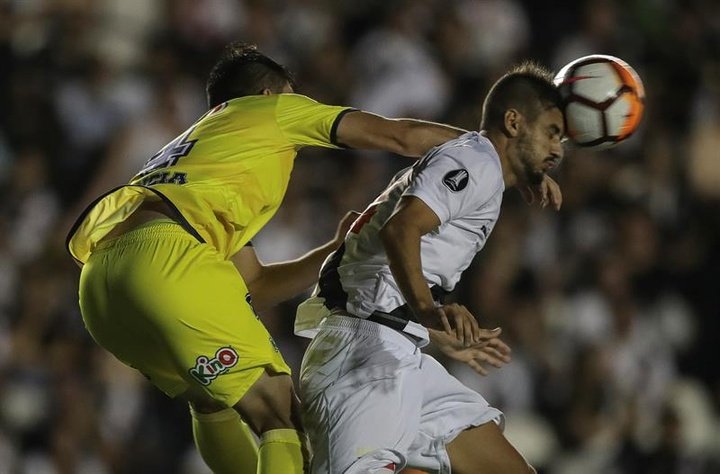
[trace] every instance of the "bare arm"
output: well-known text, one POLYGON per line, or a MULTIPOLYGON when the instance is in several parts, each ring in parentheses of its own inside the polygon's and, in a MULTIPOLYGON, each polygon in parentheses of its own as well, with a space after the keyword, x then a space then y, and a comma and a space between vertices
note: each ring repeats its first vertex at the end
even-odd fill
POLYGON ((443 329, 442 321, 434 314, 435 304, 431 292, 422 272, 421 251, 421 237, 439 226, 440 221, 437 215, 418 197, 402 197, 395 212, 379 232, 385 249, 391 271, 407 303, 424 326, 443 329))
POLYGON ((341 118, 337 131, 337 142, 352 148, 383 150, 410 157, 420 157, 433 147, 455 138, 466 132, 465 130, 442 124, 411 119, 390 119, 370 113, 361 111, 352 111, 341 118))
POLYGON ((266 265, 259 260, 253 247, 247 246, 242 249, 231 259, 243 278, 252 297, 254 308, 259 309, 265 309, 298 295, 316 282, 321 265, 328 255, 340 246, 351 223, 358 217, 358 213, 350 212, 344 216, 338 227, 335 237, 330 241, 295 260, 266 265))
MULTIPOLYGON (((406 196, 401 199, 394 213, 379 232, 386 252, 390 268, 407 304, 418 318, 419 322, 428 328, 431 340, 445 353, 465 362, 483 357, 481 353, 488 356, 487 361, 496 364, 501 358, 504 362, 506 353, 495 353, 493 348, 485 348, 488 340, 497 338, 500 334, 500 329, 487 330, 479 327, 475 318, 465 306, 453 303, 437 306, 422 272, 421 251, 421 237, 439 226, 441 222, 435 212, 420 199, 413 196, 406 196), (463 348, 482 343, 467 353, 463 352, 463 348), (468 354, 473 355, 467 360, 460 359, 468 354)), ((471 364, 476 371, 477 365, 471 364)))
POLYGON ((394 213, 379 232, 386 252, 390 268, 406 302, 421 323, 430 330, 437 330, 451 336, 461 344, 468 346, 481 340, 498 336, 499 330, 488 331, 480 328, 474 316, 462 305, 454 304, 436 305, 422 271, 421 250, 421 237, 436 228, 442 223, 433 210, 419 198, 412 196, 406 196, 401 199, 394 213))

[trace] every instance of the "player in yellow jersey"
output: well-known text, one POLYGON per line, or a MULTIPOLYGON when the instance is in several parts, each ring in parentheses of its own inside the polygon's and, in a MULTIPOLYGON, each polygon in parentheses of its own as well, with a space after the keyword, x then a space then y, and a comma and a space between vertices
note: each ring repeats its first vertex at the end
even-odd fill
MULTIPOLYGON (((297 151, 304 146, 377 149, 417 158, 432 147, 460 135, 464 131, 440 124, 407 119, 389 119, 350 108, 324 105, 293 92, 293 82, 287 70, 249 45, 232 44, 210 73, 206 89, 210 110, 188 129, 152 157, 130 183, 102 195, 82 213, 68 235, 69 252, 82 267, 79 294, 80 307, 86 327, 97 343, 140 372, 169 396, 186 398, 191 407, 196 444, 205 461, 217 473, 267 473, 288 474, 302 472, 308 460, 289 369, 263 325, 258 321, 251 304, 268 306, 293 296, 313 284, 322 261, 342 239, 342 235, 297 261, 267 266, 260 264, 249 241, 274 215, 285 194, 297 151), (248 427, 261 439, 257 447, 248 427)), ((338 228, 341 235, 347 220, 338 228)))

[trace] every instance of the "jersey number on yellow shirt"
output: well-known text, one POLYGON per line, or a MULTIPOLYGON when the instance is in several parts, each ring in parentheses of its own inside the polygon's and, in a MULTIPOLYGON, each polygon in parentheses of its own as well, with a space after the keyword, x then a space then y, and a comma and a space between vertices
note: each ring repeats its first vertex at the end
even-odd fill
POLYGON ((136 178, 142 177, 159 169, 170 167, 175 165, 180 158, 188 155, 191 151, 197 140, 187 140, 196 127, 191 127, 187 131, 170 142, 157 153, 150 158, 141 171, 137 174, 136 178))

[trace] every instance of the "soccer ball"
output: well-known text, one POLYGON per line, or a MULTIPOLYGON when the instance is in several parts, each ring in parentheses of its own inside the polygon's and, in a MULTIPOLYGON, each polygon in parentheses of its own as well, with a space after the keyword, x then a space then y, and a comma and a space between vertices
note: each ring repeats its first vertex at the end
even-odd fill
POLYGON ((575 60, 564 66, 554 78, 554 83, 559 89, 563 99, 566 135, 571 141, 582 147, 609 148, 626 139, 636 131, 640 123, 644 108, 644 89, 640 77, 627 63, 616 57, 605 55, 590 55, 575 60))

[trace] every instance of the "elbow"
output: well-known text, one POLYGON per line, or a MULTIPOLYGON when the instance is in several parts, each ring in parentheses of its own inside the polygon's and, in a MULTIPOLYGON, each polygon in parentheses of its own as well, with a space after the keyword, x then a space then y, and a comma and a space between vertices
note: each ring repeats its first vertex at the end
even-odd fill
POLYGON ((250 304, 252 308, 253 312, 257 316, 262 313, 270 309, 275 305, 269 302, 268 302, 261 298, 252 299, 250 304))
POLYGON ((393 144, 395 148, 394 153, 403 156, 416 158, 421 156, 424 152, 418 148, 416 133, 417 124, 411 121, 401 121, 394 137, 394 142, 393 144))
POLYGON ((385 249, 396 246, 400 243, 406 241, 410 233, 411 229, 403 223, 401 219, 397 219, 397 215, 390 218, 379 231, 379 236, 385 249))
POLYGON ((255 285, 247 285, 248 291, 247 289, 246 301, 255 311, 265 309, 265 300, 262 295, 262 291, 260 286, 255 285))
POLYGON ((248 294, 248 302, 254 311, 261 312, 273 306, 273 302, 270 299, 270 293, 268 291, 268 282, 263 271, 262 270, 259 274, 255 275, 253 279, 245 282, 248 294))
POLYGON ((465 131, 453 128, 428 122, 413 120, 400 120, 394 138, 395 145, 398 149, 394 152, 403 156, 418 158, 422 156, 434 147, 459 136, 465 131))
POLYGON ((270 309, 280 301, 274 301, 271 294, 268 293, 263 286, 254 285, 256 286, 248 286, 248 297, 247 302, 256 315, 270 309))
POLYGON ((412 121, 400 119, 387 119, 385 128, 382 132, 377 148, 383 149, 401 156, 412 157, 418 157, 422 155, 416 143, 415 129, 415 125, 412 121))
POLYGON ((381 229, 379 230, 378 234, 384 246, 387 246, 388 243, 393 241, 397 233, 397 226, 395 222, 391 219, 383 225, 381 229))

